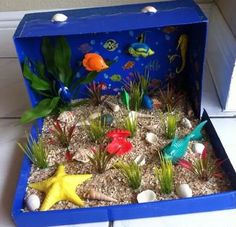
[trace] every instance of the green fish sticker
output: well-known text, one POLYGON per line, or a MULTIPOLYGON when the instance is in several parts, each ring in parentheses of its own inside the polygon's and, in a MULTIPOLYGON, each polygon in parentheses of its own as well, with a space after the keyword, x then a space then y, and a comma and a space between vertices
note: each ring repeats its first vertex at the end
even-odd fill
POLYGON ((122 77, 121 79, 121 75, 117 74, 113 74, 110 78, 110 80, 115 81, 113 82, 117 82, 121 81, 122 77))

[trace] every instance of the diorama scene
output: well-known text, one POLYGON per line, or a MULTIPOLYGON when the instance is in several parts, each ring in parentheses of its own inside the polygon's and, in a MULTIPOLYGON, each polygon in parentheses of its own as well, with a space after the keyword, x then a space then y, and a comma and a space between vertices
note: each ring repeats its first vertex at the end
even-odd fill
POLYGON ((21 119, 21 123, 30 123, 40 118, 44 118, 43 128, 39 126, 37 138, 27 134, 27 144, 19 143, 19 149, 25 152, 32 164, 25 196, 24 211, 40 211, 149 202, 205 195, 231 190, 230 183, 221 168, 223 161, 215 157, 213 149, 204 128, 208 121, 199 121, 201 87, 202 51, 193 31, 194 25, 184 25, 129 31, 60 37, 30 38, 18 41, 21 45, 20 56, 25 80, 32 92, 31 98, 34 108, 25 112, 21 119))

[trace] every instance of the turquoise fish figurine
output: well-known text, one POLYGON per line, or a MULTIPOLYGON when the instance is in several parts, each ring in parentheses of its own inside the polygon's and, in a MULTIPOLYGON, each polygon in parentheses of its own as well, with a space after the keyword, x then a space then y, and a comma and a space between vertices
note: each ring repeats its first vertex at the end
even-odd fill
POLYGON ((198 140, 202 138, 201 130, 207 122, 206 120, 196 126, 193 131, 181 139, 178 139, 176 136, 172 141, 172 142, 165 146, 163 149, 164 158, 167 160, 171 160, 173 163, 177 163, 179 159, 180 159, 185 155, 189 142, 193 140, 198 140))
POLYGON ((144 108, 150 110, 153 108, 153 102, 151 98, 147 95, 143 95, 142 102, 143 109, 144 108))

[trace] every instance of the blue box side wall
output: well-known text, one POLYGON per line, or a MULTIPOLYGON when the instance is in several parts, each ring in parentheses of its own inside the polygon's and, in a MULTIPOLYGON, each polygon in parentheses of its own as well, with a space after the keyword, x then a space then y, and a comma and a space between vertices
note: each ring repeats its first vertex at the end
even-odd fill
MULTIPOLYGON (((129 219, 140 218, 155 217, 171 215, 177 215, 191 213, 215 211, 217 210, 236 209, 236 191, 215 194, 215 195, 200 196, 191 198, 161 201, 156 202, 139 204, 119 205, 102 207, 88 208, 83 208, 68 210, 37 212, 22 212, 26 186, 27 186, 27 181, 30 170, 30 163, 25 157, 23 164, 12 210, 12 215, 17 225, 23 227, 27 226, 38 227, 68 224, 89 223, 96 222, 120 220, 129 219)), ((203 120, 208 120, 206 127, 206 133, 210 136, 210 140, 216 152, 216 156, 221 159, 226 160, 223 167, 229 177, 230 180, 234 189, 236 189, 235 181, 236 177, 236 174, 219 139, 213 126, 205 110, 202 119, 203 120)), ((32 129, 33 136, 36 136, 35 129, 32 129)), ((42 121, 38 123, 42 125, 42 121)))

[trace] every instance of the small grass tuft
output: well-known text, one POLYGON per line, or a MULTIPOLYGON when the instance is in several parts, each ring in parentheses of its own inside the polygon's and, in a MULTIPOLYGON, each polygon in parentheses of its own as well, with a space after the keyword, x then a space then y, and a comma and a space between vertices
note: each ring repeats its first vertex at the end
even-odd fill
POLYGON ((93 154, 92 156, 88 156, 88 157, 94 168, 96 172, 100 174, 105 172, 107 168, 107 166, 110 161, 115 155, 115 153, 112 154, 107 151, 105 145, 99 145, 98 149, 97 150, 92 148, 93 154))
POLYGON ((106 127, 105 122, 101 120, 101 117, 99 117, 95 119, 88 119, 89 125, 85 125, 85 127, 87 131, 88 135, 93 142, 97 142, 105 136, 106 132, 106 127))
POLYGON ((24 145, 20 144, 22 143, 17 143, 20 149, 26 154, 33 164, 37 166, 38 168, 43 169, 48 167, 47 156, 44 144, 41 138, 39 138, 37 142, 33 138, 31 135, 27 135, 26 137, 27 139, 27 143, 24 145))
POLYGON ((165 130, 165 134, 168 140, 169 139, 173 139, 175 136, 177 128, 178 116, 177 114, 172 113, 168 113, 166 121, 165 130))
POLYGON ((154 171, 155 171, 155 175, 160 185, 160 189, 161 193, 165 194, 169 194, 173 191, 174 179, 174 172, 173 165, 171 161, 172 160, 165 160, 163 156, 161 154, 160 156, 160 168, 156 167, 154 171))
POLYGON ((205 148, 202 154, 198 157, 197 157, 191 162, 183 159, 179 160, 178 164, 184 168, 188 170, 194 174, 197 178, 203 181, 207 181, 214 176, 217 177, 221 177, 222 175, 219 171, 219 167, 222 165, 223 161, 215 160, 210 157, 207 153, 206 148, 205 148))
POLYGON ((55 120, 57 121, 53 122, 54 129, 51 129, 52 134, 53 134, 61 146, 65 148, 68 148, 71 140, 74 134, 75 126, 76 126, 75 124, 69 127, 70 126, 64 125, 62 127, 62 123, 59 120, 55 120))
POLYGON ((136 135, 137 129, 137 117, 135 116, 129 116, 127 117, 126 117, 123 124, 123 128, 129 131, 130 131, 131 135, 130 137, 134 137, 136 135))
POLYGON ((126 179, 128 183, 129 186, 134 190, 139 188, 141 184, 141 171, 138 165, 133 161, 130 163, 125 163, 124 161, 118 160, 120 161, 116 162, 114 166, 115 168, 120 170, 122 174, 126 179))

